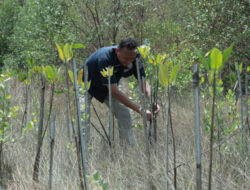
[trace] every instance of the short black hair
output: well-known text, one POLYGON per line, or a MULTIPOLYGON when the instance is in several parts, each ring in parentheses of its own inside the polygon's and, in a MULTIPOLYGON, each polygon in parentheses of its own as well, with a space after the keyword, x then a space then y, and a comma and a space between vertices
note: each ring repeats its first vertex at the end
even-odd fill
POLYGON ((133 50, 137 48, 138 46, 138 45, 137 41, 131 38, 123 38, 120 42, 118 47, 119 49, 126 48, 129 50, 133 50))

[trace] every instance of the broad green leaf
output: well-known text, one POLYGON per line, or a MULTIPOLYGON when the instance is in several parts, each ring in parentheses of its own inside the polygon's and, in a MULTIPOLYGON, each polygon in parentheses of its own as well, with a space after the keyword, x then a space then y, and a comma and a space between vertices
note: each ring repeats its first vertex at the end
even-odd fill
POLYGON ((45 68, 46 77, 50 80, 55 81, 56 77, 55 73, 51 66, 47 65, 45 68))
POLYGON ((86 48, 86 46, 81 44, 75 44, 71 47, 76 49, 81 48, 86 48))
POLYGON ((205 78, 203 77, 201 77, 201 83, 204 83, 205 82, 205 78))
POLYGON ((223 52, 223 64, 225 64, 229 58, 231 54, 234 44, 235 43, 232 43, 229 48, 225 49, 223 52))
POLYGON ((70 70, 69 69, 68 73, 71 80, 74 85, 74 76, 72 71, 70 70))
POLYGON ((69 43, 66 43, 63 48, 63 52, 66 60, 68 62, 72 57, 71 58, 72 53, 71 46, 69 43))
POLYGON ((220 50, 216 49, 218 48, 213 48, 210 55, 211 61, 211 67, 214 71, 215 70, 219 69, 222 65, 222 58, 223 58, 221 53, 220 50))
POLYGON ((151 47, 147 46, 143 45, 144 46, 141 46, 137 48, 139 51, 139 52, 143 59, 145 59, 147 55, 150 48, 151 47))
POLYGON ((159 53, 156 58, 156 62, 157 64, 161 63, 162 57, 161 59, 161 54, 159 53))
POLYGON ((180 68, 180 65, 176 65, 176 67, 175 65, 171 73, 170 78, 170 83, 174 83, 176 78, 176 76, 180 68))
POLYGON ((157 64, 154 57, 152 56, 150 56, 148 60, 149 60, 149 62, 155 66, 157 65, 157 64))
POLYGON ((222 79, 220 77, 217 82, 219 84, 217 85, 222 85, 223 83, 222 79))
POLYGON ((247 72, 250 72, 250 66, 247 67, 247 72))
POLYGON ((64 62, 65 61, 64 58, 63 52, 61 47, 56 43, 54 44, 56 44, 59 55, 60 59, 64 62))
POLYGON ((239 66, 239 72, 242 73, 243 66, 242 62, 239 66))
POLYGON ((168 78, 169 72, 168 68, 169 69, 167 64, 160 64, 159 69, 159 80, 163 85, 168 86, 168 78))

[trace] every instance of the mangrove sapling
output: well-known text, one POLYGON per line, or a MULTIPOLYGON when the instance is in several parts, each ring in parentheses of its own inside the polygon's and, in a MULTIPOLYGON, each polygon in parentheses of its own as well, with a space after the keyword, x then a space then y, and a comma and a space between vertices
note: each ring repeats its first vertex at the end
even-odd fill
POLYGON ((68 45, 67 46, 62 45, 62 49, 56 42, 56 44, 58 51, 60 59, 62 60, 65 66, 65 102, 66 118, 66 123, 68 139, 70 140, 70 129, 69 122, 70 124, 69 107, 69 85, 68 68, 68 63, 70 59, 69 58, 70 55, 66 53, 68 56, 68 58, 65 57, 65 52, 67 51, 68 45))
MULTIPOLYGON (((177 177, 176 158, 176 154, 175 139, 173 127, 172 123, 171 108, 171 99, 170 95, 171 85, 175 83, 176 77, 178 72, 180 68, 180 64, 173 66, 174 65, 170 62, 165 62, 164 64, 160 64, 159 67, 159 81, 166 87, 167 87, 168 100, 169 110, 167 110, 169 117, 170 118, 166 118, 167 120, 169 119, 171 132, 172 133, 173 143, 173 147, 174 161, 173 166, 174 164, 174 186, 176 190, 177 182, 177 177)), ((167 123, 169 122, 167 121, 166 121, 167 123)), ((168 132, 167 130, 166 133, 168 132)), ((166 159, 167 161, 167 158, 166 159)))
POLYGON ((108 67, 103 69, 101 72, 102 76, 108 78, 108 85, 109 101, 109 138, 111 143, 111 147, 114 147, 114 139, 113 134, 114 134, 113 130, 114 132, 113 125, 113 120, 112 115, 113 117, 112 101, 111 86, 111 76, 113 75, 113 71, 114 67, 112 67, 108 66, 108 67))
POLYGON ((236 62, 237 68, 237 74, 239 86, 240 96, 240 102, 241 118, 241 143, 243 148, 244 146, 244 137, 243 124, 244 126, 243 121, 243 101, 242 90, 241 77, 240 75, 242 71, 242 65, 241 63, 241 68, 239 68, 239 64, 237 63, 236 62))
POLYGON ((51 66, 47 66, 44 68, 43 66, 43 71, 49 84, 51 85, 50 97, 49 104, 49 108, 48 117, 45 128, 43 135, 43 139, 44 137, 46 132, 50 121, 50 117, 52 112, 53 103, 54 95, 55 84, 56 78, 57 77, 56 74, 56 68, 53 69, 51 66))
POLYGON ((233 44, 223 52, 223 56, 222 53, 217 48, 213 48, 209 53, 209 58, 206 63, 207 63, 207 68, 211 69, 210 72, 211 76, 210 77, 210 82, 212 81, 213 88, 212 93, 212 99, 213 97, 212 104, 212 111, 210 133, 210 157, 209 168, 209 172, 208 189, 211 190, 212 180, 212 167, 213 151, 213 147, 214 123, 215 111, 216 91, 216 83, 217 71, 221 71, 224 65, 228 59, 230 55, 232 50, 233 44))
POLYGON ((0 173, 2 172, 3 168, 3 164, 2 160, 3 158, 3 154, 4 144, 9 141, 11 140, 11 130, 10 130, 12 126, 10 122, 10 119, 14 118, 19 108, 20 107, 14 106, 16 107, 10 107, 10 99, 11 97, 8 91, 8 85, 7 81, 10 80, 10 76, 7 71, 6 73, 8 74, 1 74, 0 72, 0 173))
POLYGON ((194 66, 193 83, 194 90, 195 106, 195 128, 196 146, 196 185, 197 190, 201 190, 202 189, 201 170, 201 161, 200 142, 200 116, 199 97, 199 73, 198 66, 196 63, 194 66))
POLYGON ((40 157, 42 144, 43 128, 44 112, 44 108, 45 90, 45 77, 41 72, 41 91, 40 108, 40 118, 39 123, 38 136, 37 151, 35 159, 34 167, 33 172, 33 180, 37 182, 39 181, 38 176, 39 178, 39 171, 40 157))
POLYGON ((53 117, 51 125, 51 144, 50 149, 51 147, 50 158, 50 163, 49 176, 49 180, 48 187, 49 185, 49 190, 51 190, 52 185, 52 181, 53 165, 53 161, 54 151, 55 135, 55 116, 56 118, 54 111, 53 113, 53 117))
MULTIPOLYGON (((147 128, 147 121, 146 110, 146 106, 145 89, 146 87, 144 83, 146 82, 144 77, 141 78, 139 68, 139 63, 137 62, 141 61, 137 58, 136 59, 137 79, 139 84, 138 92, 140 101, 142 106, 142 110, 141 108, 143 119, 143 126, 145 138, 146 148, 146 153, 148 165, 148 171, 147 180, 149 189, 151 189, 153 188, 153 184, 151 175, 152 171, 152 166, 150 156, 149 144, 147 128)), ((138 48, 140 52, 142 57, 146 57, 146 56, 148 49, 149 48, 143 49, 138 48), (143 51, 140 51, 141 50, 143 51)))
MULTIPOLYGON (((75 59, 73 59, 73 64, 74 80, 74 84, 75 96, 77 111, 77 115, 78 133, 81 145, 81 157, 83 170, 84 186, 86 190, 88 190, 88 183, 87 178, 86 176, 88 175, 87 166, 86 152, 85 143, 86 141, 84 139, 83 132, 81 124, 81 115, 79 101, 78 87, 77 82, 76 65, 75 59)), ((85 85, 87 85, 86 83, 85 85)))
POLYGON ((85 46, 80 44, 75 44, 67 43, 61 47, 58 43, 55 43, 57 48, 58 52, 60 58, 63 62, 65 66, 65 102, 66 116, 66 120, 67 134, 70 141, 70 128, 69 123, 70 125, 69 105, 69 81, 68 72, 69 74, 68 67, 69 61, 72 59, 73 55, 73 48, 77 49, 80 48, 85 48, 85 46))
POLYGON ((25 81, 25 106, 24 113, 22 119, 21 130, 21 134, 22 132, 23 127, 26 127, 27 126, 28 114, 28 110, 29 96, 30 82, 28 81, 29 71, 27 67, 26 71, 27 79, 25 81))

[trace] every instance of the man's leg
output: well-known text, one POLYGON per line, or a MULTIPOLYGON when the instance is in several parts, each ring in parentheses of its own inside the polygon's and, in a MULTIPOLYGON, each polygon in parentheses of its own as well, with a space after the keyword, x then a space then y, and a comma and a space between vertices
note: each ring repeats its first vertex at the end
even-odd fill
POLYGON ((90 106, 92 98, 92 96, 88 93, 87 92, 87 97, 82 93, 80 93, 79 100, 81 116, 81 124, 83 128, 84 136, 84 138, 86 142, 86 144, 89 144, 90 138, 90 106), (85 124, 85 111, 89 114, 88 115, 86 119, 87 120, 85 124), (88 109, 85 110, 85 98, 87 98, 87 104, 86 108, 88 109))
MULTIPOLYGON (((135 142, 134 134, 133 132, 132 125, 132 121, 131 114, 129 108, 124 105, 121 103, 116 99, 112 97, 112 104, 113 112, 118 121, 119 128, 119 132, 120 144, 127 143, 128 143, 132 146, 134 146, 135 142)), ((105 103, 108 107, 108 98, 105 99, 105 103)))

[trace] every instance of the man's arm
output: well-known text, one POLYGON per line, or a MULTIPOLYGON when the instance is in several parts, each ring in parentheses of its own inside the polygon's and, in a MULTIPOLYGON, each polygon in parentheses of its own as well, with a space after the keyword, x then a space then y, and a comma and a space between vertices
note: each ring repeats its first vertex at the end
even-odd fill
POLYGON ((117 84, 111 84, 111 92, 112 96, 122 103, 123 104, 128 107, 140 114, 141 114, 140 106, 131 101, 124 93, 120 91, 117 84))

